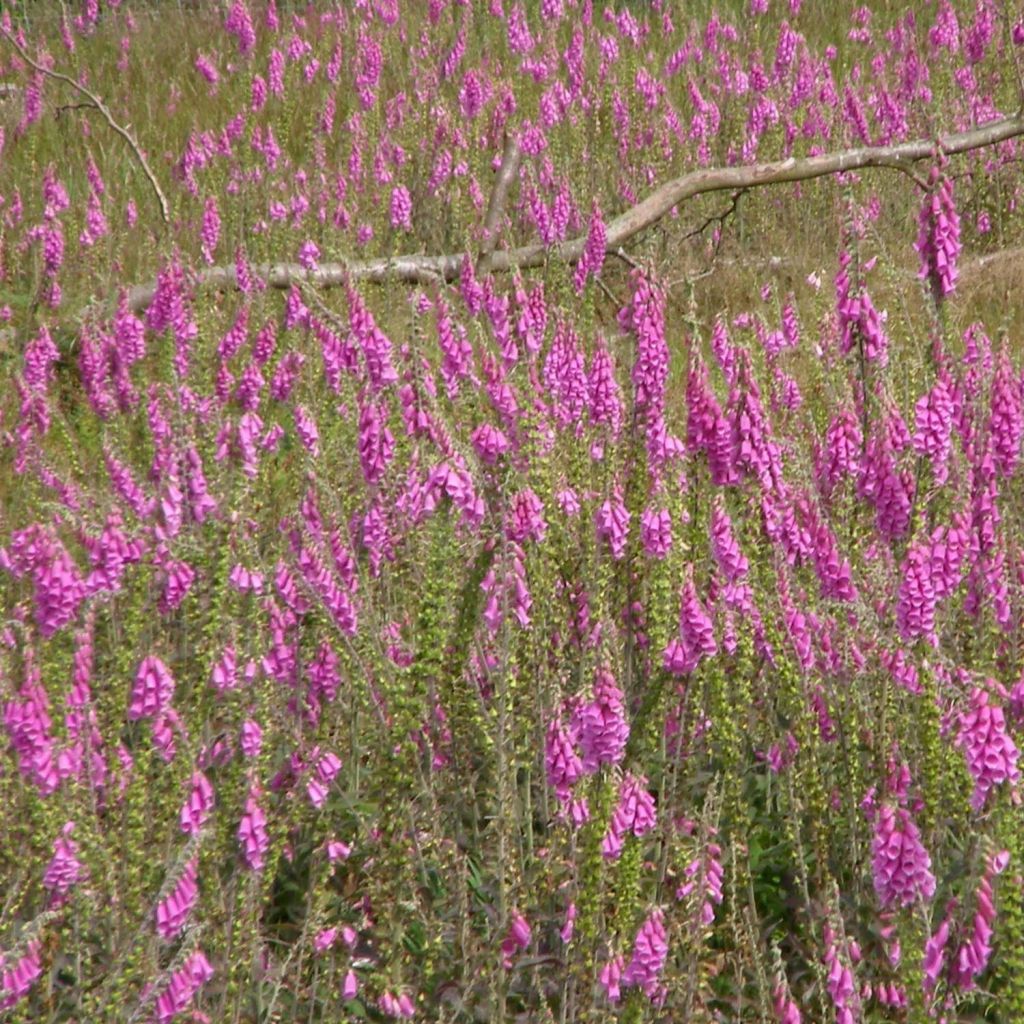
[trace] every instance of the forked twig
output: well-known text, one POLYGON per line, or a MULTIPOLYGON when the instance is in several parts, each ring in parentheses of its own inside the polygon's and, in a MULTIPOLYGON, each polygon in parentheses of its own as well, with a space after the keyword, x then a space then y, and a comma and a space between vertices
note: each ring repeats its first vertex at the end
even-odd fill
POLYGON ((0 32, 25 61, 39 73, 54 80, 64 82, 83 96, 93 105, 114 131, 124 139, 136 157, 156 196, 160 207, 162 219, 165 225, 170 225, 170 215, 168 202, 138 143, 132 134, 115 120, 105 103, 93 92, 69 76, 46 67, 31 58, 26 51, 8 31, 0 25, 0 32))

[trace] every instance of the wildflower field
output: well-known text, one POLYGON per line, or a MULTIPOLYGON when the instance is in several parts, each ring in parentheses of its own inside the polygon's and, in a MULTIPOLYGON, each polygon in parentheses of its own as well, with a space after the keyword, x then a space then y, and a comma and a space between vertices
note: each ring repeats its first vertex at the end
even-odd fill
POLYGON ((36 1, 0 5, 0 1022, 53 1022, 683 1022, 687 1024, 1024 1021, 1024 832, 1019 757, 1024 731, 1024 4, 1017 0, 815 3, 810 0, 352 0, 36 1))

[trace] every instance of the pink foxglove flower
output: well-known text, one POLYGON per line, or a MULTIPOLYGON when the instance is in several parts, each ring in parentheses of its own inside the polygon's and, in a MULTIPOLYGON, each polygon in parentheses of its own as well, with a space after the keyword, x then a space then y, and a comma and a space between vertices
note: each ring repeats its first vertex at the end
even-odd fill
POLYGON ((528 948, 532 937, 532 931, 525 917, 517 911, 511 915, 508 932, 501 945, 503 965, 506 969, 510 969, 513 963, 513 958, 515 954, 528 948))
POLYGON ((50 890, 56 900, 63 898, 85 875, 85 869, 77 857, 78 849, 77 844, 70 838, 74 828, 74 822, 67 822, 53 846, 53 855, 44 873, 43 882, 44 887, 50 890))
POLYGON ((155 1004, 156 1021, 160 1024, 169 1024, 177 1016, 187 1009, 198 991, 213 977, 214 971, 205 955, 197 950, 188 957, 183 966, 172 974, 166 988, 158 997, 155 1004))
POLYGON ((7 1010, 14 1006, 26 996, 34 983, 42 975, 41 956, 41 940, 33 939, 28 944, 21 956, 16 959, 9 954, 3 956, 0 966, 0 1010, 7 1010))
POLYGON ((547 780, 561 801, 565 802, 569 799, 570 789, 583 773, 582 761, 575 749, 572 732, 564 727, 556 718, 549 723, 546 741, 546 768, 547 780))
POLYGON ((630 730, 626 720, 622 693, 610 671, 603 669, 598 672, 593 699, 579 709, 574 717, 574 726, 578 729, 583 771, 588 774, 595 773, 602 764, 618 764, 623 757, 630 730))
POLYGON ((672 547, 673 539, 671 517, 667 509, 657 509, 648 507, 641 515, 641 540, 644 546, 645 552, 653 558, 662 559, 668 554, 672 547))
POLYGON ((156 930, 161 937, 169 940, 174 938, 182 931, 188 918, 198 899, 197 874, 199 858, 193 857, 188 862, 173 887, 157 904, 155 911, 156 930))
POLYGON ((969 769, 975 781, 975 788, 971 803, 976 812, 983 808, 991 791, 1004 782, 1016 783, 1021 775, 1017 766, 1019 751, 1007 730, 1002 707, 989 703, 989 693, 977 686, 971 693, 970 710, 960 713, 958 743, 964 751, 969 769))
POLYGON ((146 717, 155 717, 161 714, 169 705, 175 689, 175 682, 167 666, 158 657, 150 655, 143 659, 137 672, 132 692, 128 715, 129 720, 136 720, 146 717))
POLYGON ((609 1002, 615 1005, 621 1000, 621 982, 624 964, 622 956, 615 956, 604 964, 599 974, 599 981, 604 988, 609 1002))
POLYGON ((919 832, 907 810, 884 805, 878 813, 872 846, 874 883, 876 893, 884 910, 894 906, 905 907, 919 900, 930 900, 935 892, 936 882, 931 870, 930 858, 921 841, 919 832))
POLYGON ((955 203, 951 179, 933 165, 929 180, 930 189, 923 201, 919 217, 919 234, 915 246, 921 258, 920 278, 929 282, 934 297, 937 303, 954 290, 958 276, 957 261, 961 250, 960 235, 960 222, 955 203))
POLYGON ((625 837, 631 832, 637 837, 641 837, 656 827, 657 817, 653 798, 646 788, 647 782, 646 776, 635 777, 628 773, 624 777, 619 790, 619 800, 602 843, 602 853, 606 859, 615 859, 620 855, 625 837))
POLYGON ((242 848, 242 856, 245 863, 250 869, 257 872, 262 870, 269 845, 269 838, 266 828, 266 815, 259 802, 260 791, 258 787, 251 786, 246 802, 243 815, 238 828, 237 835, 242 848))
POLYGON ((199 832, 207 820, 212 809, 214 801, 214 794, 210 782, 202 772, 197 771, 192 774, 188 796, 180 811, 179 818, 181 830, 188 835, 193 835, 199 832))
POLYGON ((636 937, 632 957, 622 974, 622 986, 638 986, 653 1002, 658 1002, 663 996, 660 978, 668 953, 667 937, 663 914, 660 908, 656 908, 644 921, 636 937))
POLYGON ((597 511, 596 518, 597 535, 600 539, 608 542, 614 560, 621 560, 624 556, 629 531, 630 513, 623 500, 621 490, 616 488, 612 497, 606 500, 597 511))

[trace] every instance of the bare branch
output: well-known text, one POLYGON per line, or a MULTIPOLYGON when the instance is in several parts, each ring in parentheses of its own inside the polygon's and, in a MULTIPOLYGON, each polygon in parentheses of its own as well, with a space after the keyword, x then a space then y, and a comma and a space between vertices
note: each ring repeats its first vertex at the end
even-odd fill
MULTIPOLYGON (((626 259, 622 246, 630 239, 652 226, 679 204, 694 196, 717 191, 733 191, 806 180, 871 167, 905 169, 910 163, 934 157, 937 144, 945 154, 954 155, 984 148, 1024 135, 1024 115, 994 121, 963 132, 882 147, 861 147, 817 156, 734 167, 695 170, 661 186, 642 201, 612 220, 606 228, 606 252, 626 259)), ((377 282, 436 283, 439 278, 452 282, 461 275, 462 254, 411 255, 345 263, 323 263, 313 272, 293 263, 264 264, 252 269, 272 287, 284 290, 301 281, 321 287, 339 286, 349 280, 377 282)), ((579 259, 587 242, 584 235, 550 247, 540 244, 490 252, 487 268, 493 273, 540 266, 548 260, 572 263, 579 259)), ((234 266, 219 266, 200 271, 194 280, 197 286, 220 290, 237 288, 234 266)), ((129 289, 128 306, 137 313, 148 306, 156 292, 155 281, 129 289)))
POLYGON ((64 82, 83 96, 94 106, 115 132, 123 138, 133 152, 149 182, 157 198, 160 207, 162 219, 165 225, 170 225, 170 214, 167 200, 137 141, 127 129, 115 121, 110 111, 101 99, 90 90, 66 74, 49 69, 31 58, 25 50, 9 32, 0 27, 0 32, 25 61, 39 73, 54 80, 64 82))
POLYGON ((709 216, 701 225, 686 233, 681 240, 685 241, 691 238, 702 235, 711 225, 717 223, 720 227, 724 227, 725 222, 737 209, 741 198, 746 193, 746 189, 741 189, 733 193, 730 204, 722 213, 709 216))
POLYGON ((483 227, 483 238, 476 266, 477 274, 486 274, 490 267, 490 258, 497 241, 499 225, 503 213, 511 183, 518 171, 521 159, 521 151, 518 140, 513 134, 506 132, 502 158, 488 206, 483 227))

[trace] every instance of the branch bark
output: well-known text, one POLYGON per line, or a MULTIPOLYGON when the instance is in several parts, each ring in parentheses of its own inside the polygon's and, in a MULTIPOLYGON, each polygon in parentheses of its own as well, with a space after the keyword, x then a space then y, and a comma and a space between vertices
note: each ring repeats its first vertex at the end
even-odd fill
MULTIPOLYGON (((645 199, 623 212, 606 226, 606 252, 614 253, 631 239, 659 221, 677 205, 698 195, 720 191, 733 191, 806 180, 872 167, 906 170, 910 164, 933 157, 937 144, 948 156, 988 147, 1024 135, 1024 114, 990 122, 967 131, 882 147, 860 147, 817 156, 733 167, 695 170, 660 186, 645 199)), ((252 269, 272 287, 286 290, 299 281, 322 287, 339 286, 352 279, 374 282, 436 283, 440 279, 451 281, 460 277, 463 257, 459 254, 413 255, 343 263, 324 263, 314 272, 292 263, 262 264, 252 269)), ((586 243, 585 235, 549 247, 542 244, 489 252, 487 262, 490 272, 536 267, 549 260, 573 263, 580 258, 586 243)), ((195 280, 197 287, 225 290, 238 287, 234 266, 219 266, 200 271, 195 280)), ((155 281, 130 288, 127 305, 137 313, 147 308, 156 293, 155 281)), ((498 202, 492 194, 492 207, 498 202)))
POLYGON ((65 83, 87 99, 97 110, 112 129, 123 138, 134 154, 155 194, 160 207, 162 219, 165 225, 170 225, 170 216, 168 202, 138 143, 132 134, 115 120, 105 103, 93 92, 69 76, 46 67, 31 58, 25 50, 9 32, 0 27, 0 32, 25 61, 39 73, 51 79, 65 83))
POLYGON ((488 206, 483 227, 483 238, 476 266, 476 272, 481 275, 487 273, 490 267, 491 255, 496 245, 499 225, 507 199, 508 192, 512 181, 518 171, 521 160, 521 150, 517 139, 512 133, 506 134, 502 158, 488 206))

